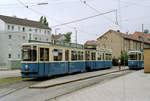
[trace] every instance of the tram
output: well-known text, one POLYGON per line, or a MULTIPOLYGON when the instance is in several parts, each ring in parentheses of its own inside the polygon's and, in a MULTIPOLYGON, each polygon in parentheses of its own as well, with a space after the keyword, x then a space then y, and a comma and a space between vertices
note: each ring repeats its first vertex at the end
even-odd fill
POLYGON ((144 60, 143 53, 144 52, 139 51, 131 50, 133 51, 128 51, 128 65, 129 69, 144 69, 144 63, 143 58, 144 60))
POLYGON ((21 73, 23 78, 31 78, 46 77, 50 77, 55 75, 68 74, 77 72, 81 72, 90 71, 98 69, 104 69, 112 67, 112 52, 109 50, 98 50, 84 49, 82 45, 68 43, 68 44, 58 45, 54 45, 46 43, 24 43, 22 46, 22 56, 21 69, 21 73))

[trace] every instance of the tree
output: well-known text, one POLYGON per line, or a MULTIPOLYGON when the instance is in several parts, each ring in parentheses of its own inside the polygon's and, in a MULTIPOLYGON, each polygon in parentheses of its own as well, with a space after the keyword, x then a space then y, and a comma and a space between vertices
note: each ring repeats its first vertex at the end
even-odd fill
POLYGON ((72 32, 68 32, 64 35, 65 37, 64 43, 65 42, 71 43, 69 42, 71 42, 71 38, 72 32))
POLYGON ((45 16, 41 16, 40 21, 41 23, 47 26, 48 26, 48 22, 45 16))
POLYGON ((123 65, 125 65, 123 64, 128 65, 128 55, 126 51, 121 51, 121 55, 120 55, 119 59, 121 59, 121 64, 123 65))
POLYGON ((150 32, 148 31, 150 30, 146 29, 145 28, 144 33, 148 34, 150 32))

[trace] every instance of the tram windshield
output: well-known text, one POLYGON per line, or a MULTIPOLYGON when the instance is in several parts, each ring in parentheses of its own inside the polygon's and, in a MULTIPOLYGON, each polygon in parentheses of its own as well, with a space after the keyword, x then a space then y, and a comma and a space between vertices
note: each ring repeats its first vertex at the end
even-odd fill
POLYGON ((25 61, 36 61, 37 59, 37 55, 36 46, 32 46, 34 47, 32 49, 31 46, 23 46, 22 53, 22 60, 25 61))
POLYGON ((130 54, 129 56, 129 60, 137 60, 137 54, 130 54))

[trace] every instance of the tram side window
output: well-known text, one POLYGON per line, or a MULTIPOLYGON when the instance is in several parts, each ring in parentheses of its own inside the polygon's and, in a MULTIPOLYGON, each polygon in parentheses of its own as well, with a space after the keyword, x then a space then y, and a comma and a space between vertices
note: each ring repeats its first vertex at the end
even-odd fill
POLYGON ((106 60, 111 60, 112 57, 111 54, 106 54, 105 57, 106 55, 106 60))
POLYGON ((96 54, 97 53, 93 52, 91 54, 91 60, 96 60, 96 54))
POLYGON ((85 60, 90 60, 90 53, 91 52, 87 51, 85 53, 85 60))
POLYGON ((40 61, 44 61, 44 48, 40 48, 40 61))
POLYGON ((69 50, 65 50, 65 60, 68 61, 69 61, 69 50))
POLYGON ((98 53, 98 57, 97 58, 98 60, 102 60, 102 57, 100 53, 98 53))
POLYGON ((72 57, 71 58, 73 61, 77 60, 77 52, 76 51, 72 51, 71 54, 72 57))
POLYGON ((139 60, 143 60, 140 58, 142 58, 140 53, 138 59, 139 60))
POLYGON ((102 56, 102 60, 105 60, 105 54, 103 52, 102 56))
POLYGON ((49 61, 49 48, 45 48, 44 54, 45 58, 45 61, 49 61))
POLYGON ((79 50, 78 55, 78 60, 83 60, 83 52, 80 52, 79 50))
POLYGON ((137 55, 136 54, 133 54, 129 55, 129 60, 137 60, 137 55))
POLYGON ((37 54, 36 47, 35 45, 31 51, 31 58, 32 56, 31 61, 36 61, 37 57, 37 54))
POLYGON ((54 49, 53 54, 54 57, 54 61, 62 61, 62 58, 63 54, 62 49, 54 49))

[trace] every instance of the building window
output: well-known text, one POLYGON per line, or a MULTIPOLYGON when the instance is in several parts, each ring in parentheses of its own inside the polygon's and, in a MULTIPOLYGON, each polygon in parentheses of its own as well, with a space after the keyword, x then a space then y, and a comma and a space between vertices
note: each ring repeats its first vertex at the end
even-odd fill
POLYGON ((32 31, 31 27, 29 30, 30 31, 32 31))
POLYGON ((46 35, 46 30, 44 32, 46 35))
POLYGON ((13 29, 11 30, 14 30, 14 26, 10 27, 13 29))
POLYGON ((8 25, 8 30, 10 30, 10 25, 8 25))
POLYGON ((21 37, 24 39, 22 40, 25 40, 25 36, 21 37))
POLYGON ((50 31, 48 31, 48 34, 50 34, 50 31))
POLYGON ((23 26, 22 31, 25 32, 25 27, 24 28, 23 26))
POLYGON ((48 39, 45 40, 48 41, 48 39))
POLYGON ((41 29, 40 28, 39 33, 41 33, 41 29))
POLYGON ((29 40, 31 40, 31 32, 29 35, 29 40))
POLYGON ((20 54, 18 54, 18 59, 20 59, 20 54))
POLYGON ((37 40, 37 37, 35 37, 35 40, 37 40))
POLYGON ((35 33, 37 33, 37 29, 35 29, 35 33))
POLYGON ((8 36, 10 40, 12 37, 11 35, 8 36))
POLYGON ((11 54, 8 54, 8 58, 11 58, 11 54))
POLYGON ((20 26, 18 26, 18 31, 20 31, 20 26))

